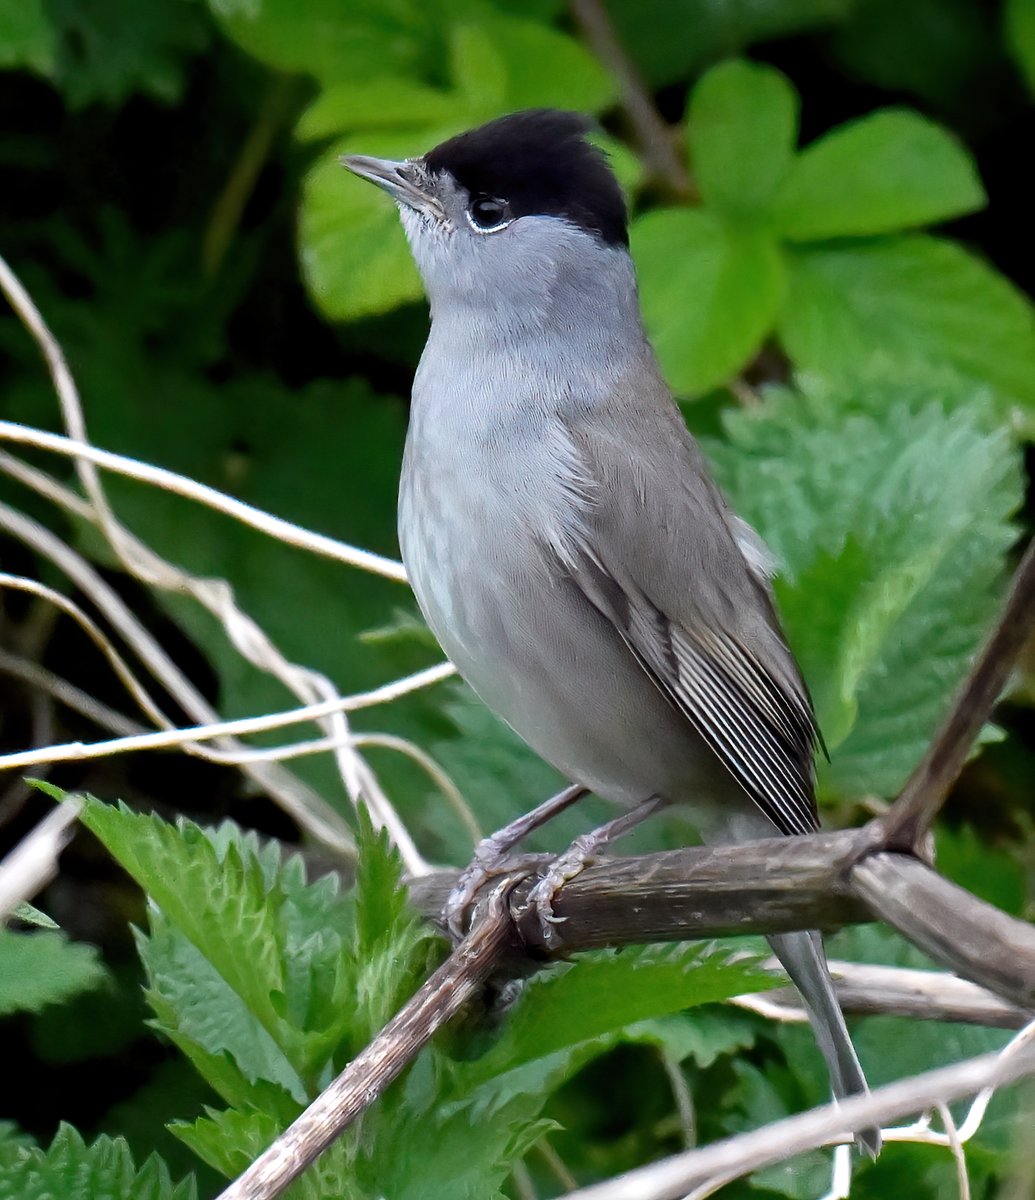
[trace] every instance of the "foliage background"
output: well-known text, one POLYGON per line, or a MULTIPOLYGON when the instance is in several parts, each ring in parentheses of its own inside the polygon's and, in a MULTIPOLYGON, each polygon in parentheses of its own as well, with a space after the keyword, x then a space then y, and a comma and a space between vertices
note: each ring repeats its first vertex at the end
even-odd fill
MULTIPOLYGON (((343 149, 404 156, 502 111, 545 103, 595 112, 634 211, 632 235, 648 325, 686 414, 738 509, 764 533, 780 564, 780 606, 816 698, 831 757, 820 794, 831 823, 854 821, 901 784, 991 619, 1018 539, 1031 533, 1030 439, 1035 423, 1035 337, 1029 191, 1021 184, 1035 129, 1035 2, 960 0, 608 0, 610 18, 688 167, 687 180, 655 177, 638 155, 614 71, 592 55, 566 7, 555 0, 298 0, 0 0, 0 243, 67 350, 97 444, 176 469, 293 520, 379 552, 395 555, 394 496, 410 382, 428 320, 392 205, 336 167, 343 149)), ((176 1179, 195 1171, 201 1195, 216 1193, 219 1165, 262 1134, 239 1114, 277 1107, 206 1069, 175 1026, 187 1010, 155 1000, 185 928, 157 897, 161 872, 136 871, 157 906, 146 920, 139 893, 85 833, 40 904, 66 932, 6 932, 0 942, 0 1012, 6 1074, 0 1168, 69 1121, 104 1155, 113 1178, 157 1149, 176 1179), (165 1123, 194 1121, 220 1095, 242 1123, 174 1139, 165 1123), (127 920, 149 927, 134 947, 127 920)), ((696 1137, 712 1138, 822 1099, 823 1080, 807 1035, 713 1006, 675 1020, 662 1004, 647 1032, 628 1014, 585 1044, 474 1105, 446 1048, 390 1103, 373 1161, 391 1158, 390 1133, 426 1110, 457 1123, 441 1147, 486 1146, 467 1183, 475 1196, 530 1185, 507 1171, 543 1133, 581 1182, 676 1149, 685 1135, 671 1093, 677 1076, 698 1100, 696 1137)), ((436 659, 399 586, 300 554, 165 495, 113 479, 115 508, 144 540, 193 571, 229 578, 243 604, 291 655, 354 692, 436 659)), ((938 831, 942 869, 1013 913, 1030 914, 1034 683, 1028 662, 938 831)), ((355 723, 415 738, 447 768, 487 829, 547 794, 557 781, 461 689, 450 684, 355 723)), ((54 783, 213 826, 225 818, 290 842, 291 822, 233 772, 176 756, 136 756, 52 771, 54 783)), ((95 540, 0 478, 0 499, 38 515, 91 556, 226 716, 290 706, 280 686, 242 665, 219 626, 182 602, 149 595, 117 571, 95 540)), ((3 597, 2 649, 35 659, 119 709, 128 702, 76 628, 36 603, 3 597)), ((1000 1043, 999 1034, 871 1019, 856 1026, 861 1054, 876 1082, 1000 1043)), ((469 847, 463 827, 412 763, 377 750, 370 757, 428 857, 460 863, 469 847)), ((54 396, 24 330, 0 315, 0 416, 58 429, 54 396)), ((969 1157, 978 1194, 1020 1195, 1032 1163, 1013 1149, 1014 1120, 1030 1101, 1020 1093, 994 1111, 969 1157)), ((947 1194, 954 1168, 936 1151, 898 1146, 859 1177, 856 1194, 947 1194)), ((348 1003, 348 954, 338 947, 348 1021, 316 1049, 283 1031, 282 1054, 305 1088, 375 1017, 348 1003)), ((243 842, 241 884, 265 871, 254 903, 307 913, 316 899, 243 842)), ((38 736, 38 706, 23 683, 0 675, 0 747, 19 750, 38 736)), ((732 1186, 725 1195, 820 1195, 824 1167, 813 1161, 732 1186)), ((406 979, 433 953, 392 908, 385 882, 370 885, 406 979)), ((44 807, 15 780, 0 797, 0 839, 13 843, 44 807)), ((837 952, 888 962, 914 962, 913 953, 879 930, 843 934, 837 952)), ((425 1194, 460 1195, 458 1182, 429 1170, 409 1142, 395 1194, 409 1194, 408 1153, 425 1194)), ((68 585, 21 542, 1 539, 4 569, 68 585)), ((678 1003, 701 1005, 752 985, 718 966, 678 1003)), ((608 984, 657 993, 664 964, 629 959, 608 984)), ((314 758, 298 768, 335 806, 348 807, 329 764, 314 758)), ((48 740, 95 739, 96 727, 56 707, 48 740)), ((527 1062, 517 1028, 478 1082, 527 1062)), ((538 1195, 561 1190, 541 1150, 525 1159, 538 1195)), ((66 1131, 51 1148, 48 1169, 88 1152, 66 1131)), ((553 846, 600 814, 587 805, 549 835, 553 846)), ((351 1161, 336 1164, 358 1196, 379 1184, 351 1161)), ((166 836, 126 820, 105 844, 166 836)), ((157 1165, 139 1194, 174 1194, 157 1165)), ((0 1195, 28 1195, 24 1176, 0 1176, 0 1195)), ((388 953, 356 935, 350 962, 388 953)), ((249 1084, 285 1079, 266 1059, 249 1084)), ((261 978, 230 988, 239 999, 268 986, 261 978)), ((237 1042, 222 1047, 239 1066, 252 1051, 237 1042)), ((673 823, 654 836, 674 842, 688 833, 673 823)))

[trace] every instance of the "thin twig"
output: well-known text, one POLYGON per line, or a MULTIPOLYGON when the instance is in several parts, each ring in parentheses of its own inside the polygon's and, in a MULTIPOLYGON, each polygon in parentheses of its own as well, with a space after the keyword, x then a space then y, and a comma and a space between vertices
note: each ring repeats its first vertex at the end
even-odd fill
POLYGON ((1035 1055, 1028 1048, 1014 1054, 988 1054, 891 1084, 862 1096, 857 1096, 771 1123, 759 1129, 669 1158, 573 1193, 571 1200, 687 1200, 702 1200, 732 1180, 826 1144, 845 1141, 852 1131, 895 1120, 942 1102, 951 1102, 991 1087, 1001 1087, 1035 1072, 1035 1055))
POLYGON ((80 811, 81 801, 71 797, 47 815, 0 863, 0 922, 21 903, 31 898, 56 875, 58 856, 71 835, 70 830, 80 811))

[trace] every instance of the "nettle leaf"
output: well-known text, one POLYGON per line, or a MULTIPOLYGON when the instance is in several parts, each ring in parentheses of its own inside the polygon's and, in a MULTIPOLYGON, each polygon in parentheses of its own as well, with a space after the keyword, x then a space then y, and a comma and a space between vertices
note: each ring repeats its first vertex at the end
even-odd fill
POLYGON ((919 368, 944 369, 947 364, 971 380, 987 382, 1024 405, 1035 405, 1035 310, 1028 299, 1002 276, 957 244, 917 234, 861 244, 799 248, 789 254, 788 290, 780 321, 780 338, 797 367, 831 379, 865 371, 868 362, 878 358, 916 374, 919 368))
POLYGON ((781 234, 792 241, 812 241, 845 236, 866 236, 915 228, 956 217, 983 207, 987 201, 971 156, 949 132, 913 111, 887 108, 838 127, 809 145, 796 158, 779 189, 774 212, 781 234))
POLYGON ((99 987, 109 978, 95 947, 70 941, 61 933, 44 930, 28 933, 0 929, 0 1017, 19 1011, 37 1012, 48 1004, 58 1003, 79 993, 99 987))
POLYGON ((784 272, 777 242, 765 230, 737 227, 708 211, 687 209, 653 210, 632 223, 631 247, 638 266, 645 323, 672 388, 684 394, 698 394, 726 381, 751 359, 774 324, 784 293, 784 272))
POLYGON ((761 971, 752 957, 731 961, 728 948, 690 944, 585 953, 529 981, 498 1042, 481 1058, 457 1071, 458 1089, 466 1091, 534 1062, 545 1061, 559 1052, 575 1049, 619 1033, 638 1022, 779 985, 774 975, 761 971))
POLYGON ((692 168, 701 196, 707 204, 736 217, 763 218, 767 215, 775 192, 791 166, 797 137, 799 100, 796 91, 783 74, 772 68, 737 59, 715 66, 702 77, 693 91, 687 119, 692 168))
POLYGON ((714 448, 717 469, 737 508, 767 538, 782 570, 776 589, 787 633, 813 694, 832 760, 821 772, 823 789, 846 797, 894 793, 924 748, 995 613, 1005 554, 1015 535, 1008 520, 1021 501, 1018 458, 1005 431, 996 428, 980 404, 948 413, 922 390, 893 393, 883 388, 838 399, 820 392, 774 396, 758 412, 728 416, 729 446, 714 448))
POLYGON ((161 1200, 196 1200, 196 1189, 192 1177, 173 1185, 167 1167, 153 1154, 140 1168, 136 1167, 128 1146, 123 1139, 103 1136, 88 1146, 71 1126, 61 1125, 49 1149, 25 1148, 12 1155, 0 1155, 0 1200, 161 1200))
POLYGON ((1007 0, 1005 11, 1005 29, 1007 45, 1021 70, 1030 90, 1035 94, 1035 0, 1007 0))

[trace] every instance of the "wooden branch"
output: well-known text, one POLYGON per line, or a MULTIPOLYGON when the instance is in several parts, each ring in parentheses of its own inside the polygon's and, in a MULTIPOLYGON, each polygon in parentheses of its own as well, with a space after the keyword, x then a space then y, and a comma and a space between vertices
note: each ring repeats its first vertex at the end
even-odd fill
MULTIPOLYGON (((841 1009, 850 1015, 890 1015, 915 1019, 962 1023, 994 1028, 1019 1030, 1035 1019, 1035 1010, 1027 1010, 1005 1001, 987 989, 947 972, 868 964, 832 959, 828 963, 841 1009)), ((796 990, 789 987, 734 998, 733 1003, 773 1019, 806 1023, 808 1019, 796 990)), ((766 969, 783 971, 774 957, 763 964, 766 969)))
POLYGON ((850 882, 854 891, 865 901, 874 916, 882 918, 937 961, 1025 1008, 1035 1007, 1035 926, 1011 917, 949 881, 915 858, 902 854, 882 853, 868 856, 852 868, 850 882))
MULTIPOLYGON (((609 859, 586 869, 558 893, 553 908, 562 921, 563 953, 605 946, 812 928, 827 930, 873 919, 868 909, 848 892, 844 880, 859 854, 863 829, 716 847, 693 847, 651 855, 609 859)), ((409 883, 410 899, 423 914, 437 921, 444 901, 460 875, 450 871, 426 875, 409 883)), ((522 909, 526 895, 536 881, 534 876, 515 887, 510 908, 525 945, 538 956, 553 956, 543 939, 537 922, 522 909)))
POLYGON ((217 1200, 274 1200, 384 1091, 434 1035, 478 991, 514 944, 513 928, 504 902, 513 879, 506 879, 491 893, 484 916, 478 915, 468 936, 374 1039, 263 1154, 219 1196, 217 1200))
POLYGON ((976 1094, 986 1088, 1005 1085, 1035 1073, 1035 1054, 1030 1046, 1019 1046, 1015 1053, 988 1054, 891 1084, 864 1095, 821 1107, 628 1172, 616 1178, 569 1194, 568 1200, 690 1200, 708 1195, 719 1185, 825 1144, 846 1140, 848 1132, 889 1123, 917 1113, 940 1102, 949 1102, 976 1094))
POLYGON ((887 848, 919 853, 921 843, 1004 688, 1021 649, 1035 625, 1035 539, 1028 546, 1014 575, 1000 619, 974 664, 945 721, 890 810, 871 824, 875 844, 887 848))

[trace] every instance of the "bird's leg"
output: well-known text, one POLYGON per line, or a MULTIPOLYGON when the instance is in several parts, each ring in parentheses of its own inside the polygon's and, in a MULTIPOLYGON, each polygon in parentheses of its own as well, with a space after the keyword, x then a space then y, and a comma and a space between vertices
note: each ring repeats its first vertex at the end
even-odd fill
POLYGON ((506 859, 510 851, 529 834, 563 811, 586 794, 588 789, 574 783, 496 832, 485 838, 475 848, 473 859, 461 875, 444 906, 443 915, 451 934, 458 939, 463 936, 468 908, 480 888, 491 878, 509 870, 522 866, 532 867, 550 859, 552 855, 530 855, 517 862, 506 859))
POLYGON ((616 818, 576 838, 567 851, 553 861, 548 870, 529 892, 526 904, 538 917, 544 942, 551 948, 557 948, 562 941, 554 927, 565 919, 554 916, 553 902, 559 890, 594 862, 599 851, 605 846, 633 829, 668 803, 664 798, 653 796, 616 818))

